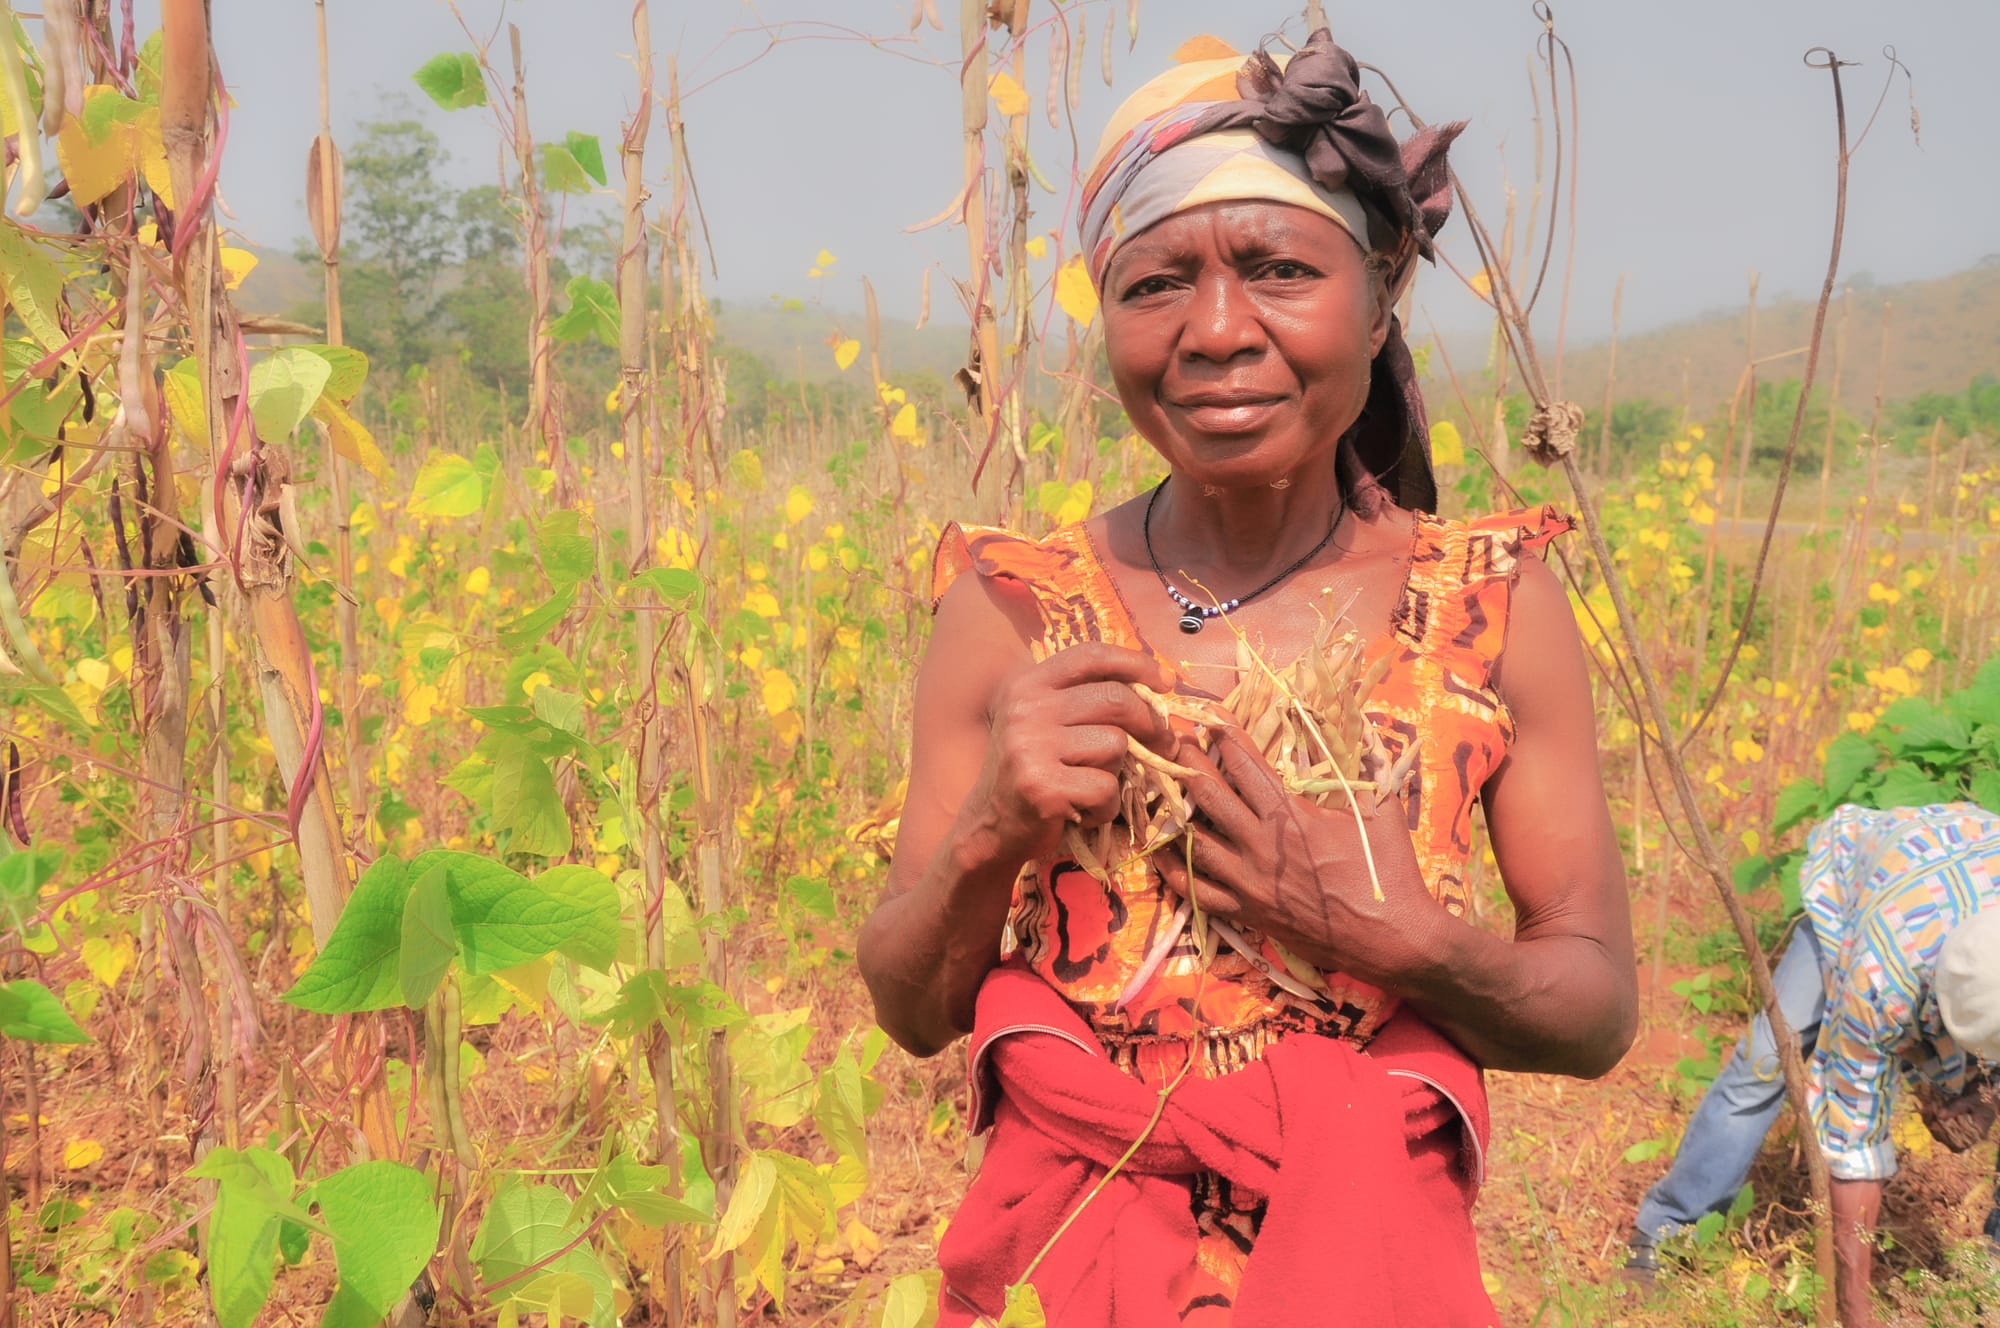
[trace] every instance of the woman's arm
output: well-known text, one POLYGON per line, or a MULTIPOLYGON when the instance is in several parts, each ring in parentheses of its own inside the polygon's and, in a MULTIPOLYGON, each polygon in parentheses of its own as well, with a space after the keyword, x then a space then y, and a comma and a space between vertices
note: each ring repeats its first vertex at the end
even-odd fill
POLYGON ((1517 914, 1512 942, 1449 918, 1437 925, 1435 959, 1417 974, 1404 994, 1490 1068, 1553 1072, 1592 1077, 1608 1072, 1628 1050, 1637 1028, 1637 983, 1624 867, 1602 786, 1589 669, 1567 597, 1556 575, 1539 559, 1523 559, 1511 608, 1507 649, 1493 681, 1515 719, 1516 740, 1482 791, 1487 825, 1500 875, 1517 914))
POLYGON ((917 684, 909 786, 884 896, 861 930, 856 956, 884 1031, 913 1054, 931 1056, 970 1030, 978 986, 999 958, 999 945, 1016 875, 1027 861, 1053 849, 1068 824, 1101 825, 1114 817, 1128 733, 1164 749, 1173 741, 1129 684, 1140 682, 1164 691, 1168 683, 1157 660, 1101 643, 1074 647, 1035 664, 1025 642, 1041 627, 1029 594, 1015 583, 967 575, 944 595, 917 684))
POLYGON ((1552 572, 1538 560, 1524 560, 1512 607, 1506 675, 1494 678, 1516 721, 1517 741, 1482 791, 1495 855, 1517 915, 1513 939, 1491 935, 1453 916, 1429 896, 1398 806, 1356 817, 1338 800, 1326 809, 1286 794, 1277 776, 1236 729, 1220 733, 1211 759, 1184 742, 1178 759, 1204 774, 1189 790, 1205 817, 1196 834, 1192 879, 1180 854, 1159 855, 1167 883, 1222 917, 1243 919, 1321 969, 1349 973, 1408 1000, 1488 1068, 1595 1076, 1615 1066, 1636 1032, 1636 978, 1622 865, 1598 770, 1592 701, 1586 662, 1567 600, 1552 572), (1364 830, 1382 892, 1377 899, 1360 842, 1364 830))

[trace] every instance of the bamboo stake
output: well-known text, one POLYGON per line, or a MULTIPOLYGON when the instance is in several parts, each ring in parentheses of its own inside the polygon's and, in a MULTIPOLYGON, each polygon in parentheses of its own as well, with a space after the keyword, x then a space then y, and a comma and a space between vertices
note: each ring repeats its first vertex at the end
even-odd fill
POLYGON ((526 275, 531 308, 528 336, 530 372, 530 400, 525 432, 531 443, 537 442, 548 451, 549 465, 556 475, 555 500, 558 506, 570 503, 572 478, 564 444, 552 417, 550 375, 553 342, 549 334, 550 279, 548 246, 542 218, 542 201, 527 110, 521 38, 517 25, 508 24, 513 73, 511 134, 519 171, 526 275))
MULTIPOLYGON (((654 417, 654 386, 644 358, 647 344, 646 287, 648 260, 645 220, 644 155, 652 111, 653 61, 648 0, 635 0, 632 19, 640 95, 621 142, 624 193, 619 262, 621 432, 628 489, 627 516, 629 556, 634 569, 651 561, 653 545, 645 453, 647 419, 654 417)), ((626 819, 635 828, 647 900, 645 946, 647 967, 657 971, 665 968, 665 850, 659 826, 658 801, 664 777, 664 725, 658 689, 659 613, 657 598, 641 591, 636 606, 635 704, 639 720, 632 738, 634 785, 628 792, 626 819)), ((664 1027, 658 1027, 645 1051, 655 1097, 654 1163, 671 1168, 670 1196, 679 1197, 681 1163, 672 1046, 664 1027)), ((681 1245, 677 1239, 663 1239, 655 1288, 663 1323, 678 1328, 684 1321, 681 1245)))
MULTIPOLYGON (((326 455, 335 529, 336 583, 341 593, 335 596, 334 608, 341 653, 339 684, 343 729, 349 740, 346 765, 347 814, 357 835, 370 814, 365 793, 366 762, 360 747, 360 672, 347 463, 332 446, 331 433, 326 434, 326 455)), ((319 88, 319 132, 308 155, 308 217, 323 264, 327 345, 345 345, 339 276, 339 237, 342 197, 341 160, 331 131, 329 57, 325 0, 315 0, 319 88)))
MULTIPOLYGON (((684 122, 681 117, 676 63, 668 60, 669 95, 665 110, 672 153, 672 220, 667 239, 674 252, 680 281, 677 333, 677 376, 684 430, 706 435, 712 457, 714 443, 709 431, 716 414, 708 368, 708 321, 688 230, 687 153, 684 122)), ((694 754, 696 827, 693 848, 703 913, 714 917, 729 905, 723 873, 723 848, 729 817, 714 760, 720 725, 712 699, 714 685, 706 652, 697 646, 678 670, 694 754)), ((719 1029, 710 1032, 706 1048, 712 1118, 704 1151, 715 1186, 717 1211, 725 1211, 734 1187, 740 1125, 730 1059, 725 1034, 719 1029)), ((703 1268, 714 1268, 702 1290, 704 1317, 717 1328, 733 1328, 737 1320, 736 1288, 738 1258, 731 1250, 703 1268)), ((705 979, 727 993, 731 983, 730 955, 724 937, 712 930, 703 935, 705 979)), ((710 517, 706 486, 690 473, 697 509, 697 568, 708 581, 710 517)), ((714 616, 713 600, 708 600, 703 611, 714 616)))
POLYGON ((973 332, 972 361, 960 376, 980 426, 978 442, 980 459, 975 484, 997 439, 1000 425, 995 388, 1002 370, 992 292, 993 263, 988 241, 985 152, 988 98, 987 0, 961 0, 960 27, 962 57, 961 96, 965 178, 963 215, 970 259, 969 284, 973 332))
POLYGON ((1840 315, 1835 330, 1834 359, 1820 480, 1818 514, 1815 528, 1824 529, 1827 521, 1835 447, 1836 427, 1841 405, 1840 389, 1847 343, 1847 334, 1852 305, 1852 291, 1850 287, 1842 293, 1840 315))

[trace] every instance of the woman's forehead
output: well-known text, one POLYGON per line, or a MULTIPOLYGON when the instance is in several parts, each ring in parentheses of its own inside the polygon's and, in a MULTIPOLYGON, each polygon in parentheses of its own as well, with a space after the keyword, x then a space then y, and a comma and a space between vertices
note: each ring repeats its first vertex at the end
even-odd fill
POLYGON ((1111 266, 1115 268, 1134 258, 1156 259, 1207 249, 1212 241, 1231 251, 1261 251, 1275 245, 1320 247, 1337 245, 1359 253, 1359 245, 1344 227, 1317 212, 1292 204, 1268 200, 1251 199, 1211 202, 1172 214, 1128 239, 1113 254, 1111 266))

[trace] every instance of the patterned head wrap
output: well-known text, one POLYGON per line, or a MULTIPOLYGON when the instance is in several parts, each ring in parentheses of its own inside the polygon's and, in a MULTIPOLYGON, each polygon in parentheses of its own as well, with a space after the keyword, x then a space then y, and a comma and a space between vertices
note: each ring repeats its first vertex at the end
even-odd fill
MULTIPOLYGON (((1101 289, 1112 257, 1124 240, 1176 213, 1212 202, 1258 200, 1288 203, 1327 216, 1386 263, 1390 298, 1398 298, 1414 272, 1414 259, 1433 255, 1432 238, 1450 214, 1450 177, 1444 154, 1465 123, 1428 127, 1399 146, 1382 112, 1359 87, 1357 62, 1321 28, 1288 60, 1266 53, 1184 62, 1141 87, 1116 111, 1101 140, 1082 195, 1081 239, 1092 281, 1101 289)), ((1374 363, 1367 403, 1342 447, 1343 476, 1357 509, 1368 515, 1386 491, 1404 506, 1430 512, 1437 506, 1424 405, 1399 321, 1392 315, 1388 336, 1374 363)))

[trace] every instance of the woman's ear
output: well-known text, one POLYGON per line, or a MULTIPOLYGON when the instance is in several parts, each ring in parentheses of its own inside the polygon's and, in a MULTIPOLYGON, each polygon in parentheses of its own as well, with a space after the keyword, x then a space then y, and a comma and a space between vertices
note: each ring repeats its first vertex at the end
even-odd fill
POLYGON ((1396 301, 1390 285, 1390 270, 1387 261, 1381 255, 1370 253, 1366 263, 1370 301, 1369 320, 1369 345, 1371 361, 1380 352, 1388 337, 1396 301))

